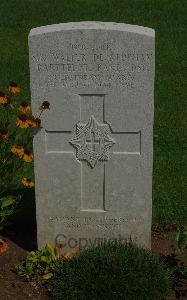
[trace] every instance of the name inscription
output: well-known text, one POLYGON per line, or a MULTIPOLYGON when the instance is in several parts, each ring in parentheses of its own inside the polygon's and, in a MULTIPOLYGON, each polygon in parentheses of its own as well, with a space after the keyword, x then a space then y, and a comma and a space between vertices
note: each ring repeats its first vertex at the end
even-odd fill
POLYGON ((130 89, 134 88, 138 79, 138 74, 150 72, 153 60, 153 52, 143 52, 134 50, 126 51, 126 49, 121 49, 117 54, 113 44, 107 43, 102 44, 92 46, 85 44, 67 44, 64 48, 57 51, 53 51, 33 55, 32 58, 35 67, 35 71, 42 74, 43 82, 34 81, 34 88, 43 87, 55 87, 59 86, 68 87, 88 87, 91 85, 96 87, 100 86, 110 88, 117 86, 130 89))

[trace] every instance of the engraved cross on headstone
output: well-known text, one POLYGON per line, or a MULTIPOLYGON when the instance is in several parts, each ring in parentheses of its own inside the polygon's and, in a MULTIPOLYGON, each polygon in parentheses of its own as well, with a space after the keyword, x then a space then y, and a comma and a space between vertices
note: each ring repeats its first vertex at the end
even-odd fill
POLYGON ((86 144, 90 145, 90 147, 92 151, 96 151, 96 146, 99 146, 100 144, 100 140, 95 137, 95 135, 94 131, 91 131, 91 135, 90 138, 86 139, 86 144))
POLYGON ((141 135, 141 131, 133 132, 115 132, 105 120, 105 94, 82 94, 79 95, 80 103, 80 123, 75 124, 76 132, 74 133, 72 128, 68 131, 46 131, 46 153, 64 153, 75 154, 77 159, 81 164, 81 211, 102 212, 107 210, 105 202, 105 165, 112 157, 112 155, 129 155, 133 154, 138 155, 140 154, 141 135), (61 144, 60 149, 50 150, 50 141, 55 134, 58 135, 58 139, 66 141, 61 144), (67 150, 67 143, 72 145, 72 150, 67 150))

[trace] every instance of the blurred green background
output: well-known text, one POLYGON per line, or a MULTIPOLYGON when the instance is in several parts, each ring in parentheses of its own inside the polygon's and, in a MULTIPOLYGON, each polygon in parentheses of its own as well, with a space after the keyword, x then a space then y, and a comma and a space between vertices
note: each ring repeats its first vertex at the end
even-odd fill
MULTIPOLYGON (((153 222, 184 222, 187 218, 187 124, 186 106, 187 84, 185 65, 185 53, 187 53, 187 41, 186 37, 187 27, 187 1, 185 0, 108 0, 0 0, 0 89, 4 89, 10 81, 15 81, 21 86, 23 90, 21 97, 24 101, 30 99, 29 82, 28 43, 28 35, 31 28, 50 24, 74 21, 95 20, 120 22, 150 27, 155 29, 156 33, 156 70, 155 93, 155 115, 154 138, 154 169, 153 192, 153 222)), ((33 195, 24 202, 27 208, 28 200, 33 199, 33 195)))

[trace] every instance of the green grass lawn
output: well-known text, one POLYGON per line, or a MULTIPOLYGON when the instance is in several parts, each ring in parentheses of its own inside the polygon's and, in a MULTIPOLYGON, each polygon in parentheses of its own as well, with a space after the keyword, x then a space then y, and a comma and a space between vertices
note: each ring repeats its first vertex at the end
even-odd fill
POLYGON ((187 143, 185 134, 187 131, 186 99, 187 83, 185 71, 185 44, 187 44, 186 36, 187 28, 187 0, 176 0, 0 0, 0 89, 4 88, 9 81, 16 81, 23 89, 22 99, 30 100, 29 82, 28 47, 27 40, 29 32, 31 28, 50 24, 74 21, 93 20, 121 22, 154 28, 156 32, 156 71, 155 94, 154 158, 153 214, 154 221, 165 222, 174 222, 187 220, 187 143))

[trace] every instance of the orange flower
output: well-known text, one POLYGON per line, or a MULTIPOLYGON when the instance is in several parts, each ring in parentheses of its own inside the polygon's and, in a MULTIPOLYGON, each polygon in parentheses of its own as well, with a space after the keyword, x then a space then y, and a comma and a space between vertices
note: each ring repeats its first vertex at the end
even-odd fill
POLYGON ((13 93, 11 94, 16 94, 21 92, 21 89, 15 82, 11 82, 8 88, 9 92, 13 93))
POLYGON ((9 137, 8 134, 8 130, 5 128, 0 128, 0 139, 4 141, 8 141, 9 137))
POLYGON ((25 149, 21 146, 17 145, 15 145, 11 148, 11 152, 16 155, 23 159, 26 162, 31 162, 33 159, 33 155, 31 151, 27 149, 25 149))
POLYGON ((39 118, 35 118, 35 127, 38 128, 42 126, 40 126, 41 124, 41 119, 39 118))
POLYGON ((32 162, 33 158, 33 155, 31 151, 27 149, 24 149, 24 152, 22 157, 25 162, 32 162))
POLYGON ((61 249, 63 248, 63 244, 59 242, 56 242, 55 247, 55 254, 57 258, 57 259, 61 259, 62 254, 61 253, 61 249))
POLYGON ((28 122, 31 127, 34 127, 35 121, 35 117, 31 115, 32 116, 28 116, 28 122))
POLYGON ((14 108, 14 104, 13 106, 10 102, 11 102, 11 100, 9 96, 6 97, 7 99, 6 103, 3 104, 3 106, 9 108, 9 107, 14 108))
POLYGON ((30 112, 30 107, 27 102, 23 101, 24 102, 21 102, 19 109, 20 112, 24 114, 28 114, 26 113, 30 112))
POLYGON ((23 178, 21 181, 23 185, 30 188, 34 187, 35 183, 34 185, 34 181, 30 180, 32 179, 23 178))
POLYGON ((18 116, 16 120, 16 125, 21 128, 28 128, 29 126, 29 120, 27 116, 23 114, 19 116, 18 116))
POLYGON ((11 149, 11 152, 16 155, 20 157, 22 157, 24 153, 24 148, 23 147, 18 145, 14 145, 11 149))
POLYGON ((62 254, 62 259, 69 259, 73 257, 78 253, 80 249, 79 250, 79 246, 77 246, 68 251, 64 254, 62 254))
POLYGON ((42 105, 40 106, 40 110, 42 110, 49 109, 50 105, 51 104, 47 101, 43 101, 42 105))
POLYGON ((41 123, 41 120, 38 118, 33 117, 35 116, 30 116, 28 119, 29 125, 33 128, 39 128, 41 123))
POLYGON ((0 104, 6 104, 8 101, 7 97, 4 92, 0 91, 0 104))
POLYGON ((7 252, 8 248, 9 248, 7 243, 5 239, 0 239, 0 254, 5 253, 3 252, 7 252))

